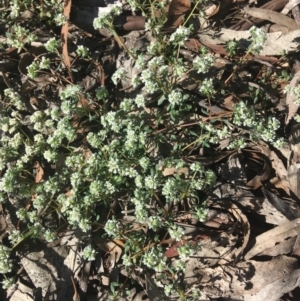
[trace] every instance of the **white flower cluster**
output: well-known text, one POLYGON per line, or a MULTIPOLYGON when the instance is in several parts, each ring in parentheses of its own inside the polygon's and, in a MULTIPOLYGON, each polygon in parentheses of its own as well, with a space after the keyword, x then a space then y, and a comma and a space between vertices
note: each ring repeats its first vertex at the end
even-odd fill
POLYGON ((36 77, 37 77, 37 75, 40 69, 40 65, 38 61, 33 61, 30 65, 26 67, 28 74, 29 77, 33 79, 36 77))
POLYGON ((25 107, 21 99, 21 98, 20 94, 14 91, 13 89, 9 88, 4 90, 4 94, 13 106, 14 105, 17 109, 18 110, 24 110, 25 108, 25 107))
POLYGON ((126 74, 126 70, 122 67, 121 67, 119 68, 118 68, 112 76, 111 79, 112 81, 116 86, 121 80, 125 79, 126 74))
POLYGON ((51 53, 55 53, 60 45, 61 42, 57 40, 53 37, 54 38, 50 38, 44 45, 47 51, 51 53))
POLYGON ((18 51, 19 53, 26 43, 30 43, 34 41, 36 38, 36 36, 27 29, 24 28, 18 25, 13 25, 11 28, 11 33, 6 33, 6 37, 7 37, 6 43, 12 47, 14 47, 18 48, 18 51))
POLYGON ((76 54, 79 56, 83 57, 83 58, 87 57, 85 58, 91 58, 90 53, 88 48, 82 45, 78 45, 76 50, 76 54))
POLYGON ((14 285, 15 281, 16 280, 12 277, 13 278, 6 278, 2 281, 2 285, 3 289, 8 289, 12 286, 14 285))
POLYGON ((65 101, 66 100, 71 99, 75 100, 79 100, 79 93, 83 92, 81 86, 77 85, 67 85, 65 89, 60 93, 60 96, 61 100, 65 101))
POLYGON ((0 127, 3 132, 6 132, 11 134, 15 132, 17 129, 19 125, 19 124, 18 120, 14 118, 4 117, 0 119, 0 127))
POLYGON ((207 96, 213 95, 214 91, 215 93, 214 89, 213 82, 212 78, 208 79, 206 77, 203 81, 199 90, 201 93, 207 96))
POLYGON ((299 84, 293 88, 292 89, 290 85, 285 86, 284 93, 291 93, 295 98, 294 102, 296 105, 300 105, 300 86, 299 84))
POLYGON ((119 119, 117 113, 113 111, 109 111, 106 115, 101 116, 101 123, 105 129, 106 128, 110 129, 113 131, 117 133, 121 130, 122 126, 122 124, 119 119))
MULTIPOLYGON (((275 146, 282 146, 283 142, 283 139, 277 139, 276 131, 280 126, 280 122, 274 117, 269 117, 267 121, 265 121, 256 117, 255 112, 253 107, 243 102, 239 102, 235 107, 234 116, 233 122, 239 126, 244 126, 250 128, 251 130, 250 134, 250 138, 256 141, 261 138, 267 142, 271 143, 275 146)), ((244 145, 241 139, 239 139, 240 144, 244 145)), ((233 147, 233 145, 230 146, 233 147)))
POLYGON ((107 27, 112 27, 113 23, 113 18, 116 16, 121 14, 122 10, 120 6, 118 5, 114 5, 111 7, 109 12, 99 12, 99 13, 98 17, 94 19, 93 24, 94 28, 97 29, 101 29, 107 27))
POLYGON ((47 242, 53 242, 57 237, 56 233, 52 231, 49 229, 47 229, 44 233, 44 237, 47 242))
POLYGON ((13 245, 19 242, 23 239, 23 235, 22 237, 20 230, 13 230, 10 234, 8 238, 9 238, 10 241, 13 245))
POLYGON ((144 54, 142 53, 143 54, 139 54, 136 59, 135 63, 135 67, 140 70, 142 70, 146 67, 147 63, 146 59, 144 54))
POLYGON ((93 246, 89 245, 83 249, 83 258, 86 260, 91 261, 95 260, 97 252, 96 254, 96 251, 91 247, 93 246))
POLYGON ((163 65, 164 65, 165 60, 163 56, 157 56, 153 57, 149 62, 148 60, 148 67, 152 70, 156 70, 162 66, 163 65))
POLYGON ((50 59, 43 56, 40 62, 39 62, 36 60, 33 61, 30 65, 26 67, 28 74, 28 75, 30 78, 34 78, 37 77, 39 71, 45 69, 49 69, 50 67, 50 59))
POLYGON ((5 274, 11 272, 13 264, 12 265, 12 260, 8 257, 10 257, 10 249, 7 247, 1 244, 0 245, 0 273, 5 274))
POLYGON ((179 105, 183 100, 183 96, 181 92, 176 90, 172 90, 169 94, 168 96, 168 100, 169 102, 172 106, 179 105))
POLYGON ((194 245, 193 247, 192 243, 186 243, 176 248, 180 258, 182 260, 188 259, 194 252, 195 250, 194 245))
POLYGON ((101 136, 100 138, 99 135, 92 132, 88 133, 88 134, 86 138, 89 144, 94 148, 100 148, 102 144, 103 140, 102 142, 101 136))
POLYGON ((252 42, 250 46, 249 47, 249 51, 255 54, 257 54, 261 52, 266 41, 267 37, 266 33, 261 29, 254 26, 249 29, 249 31, 251 36, 252 42))
POLYGON ((140 94, 136 96, 134 100, 135 103, 138 108, 144 107, 145 105, 145 99, 143 95, 141 94, 140 94))
POLYGON ((161 228, 163 227, 164 223, 161 217, 156 215, 152 215, 154 216, 150 216, 147 221, 148 223, 148 227, 154 231, 156 231, 161 228))
POLYGON ((196 206, 193 211, 193 214, 197 220, 198 219, 201 223, 202 222, 206 219, 208 211, 208 210, 204 203, 202 206, 196 206))
POLYGON ((118 237, 120 235, 121 227, 120 222, 116 221, 118 220, 111 219, 113 220, 108 220, 105 225, 104 229, 106 233, 110 236, 114 237, 118 237))
POLYGON ((96 89, 96 96, 97 100, 103 100, 107 98, 109 94, 108 95, 108 90, 103 86, 102 86, 96 89))
POLYGON ((191 33, 191 32, 190 28, 186 28, 186 27, 179 26, 174 33, 171 34, 169 41, 176 45, 183 46, 184 46, 184 43, 188 38, 191 33))
POLYGON ((7 192, 12 192, 16 189, 15 188, 17 181, 17 176, 19 172, 20 171, 16 168, 9 168, 11 169, 7 170, 0 180, 0 191, 7 192))
POLYGON ((162 194, 166 197, 167 201, 173 201, 175 198, 175 200, 179 197, 178 192, 179 185, 178 184, 178 180, 172 177, 169 177, 165 183, 162 189, 162 194))
POLYGON ((161 272, 167 268, 167 264, 166 263, 167 257, 163 254, 162 249, 163 248, 157 247, 153 247, 155 248, 151 248, 149 252, 145 253, 143 257, 143 264, 144 264, 149 268, 153 269, 157 272, 161 272))
POLYGON ((193 67, 197 72, 198 73, 206 73, 209 71, 210 67, 212 67, 214 63, 214 57, 210 54, 204 54, 206 55, 198 56, 193 60, 193 67))
POLYGON ((155 70, 146 69, 142 71, 141 76, 141 81, 145 84, 145 88, 147 92, 151 94, 155 92, 159 89, 159 86, 156 80, 156 76, 157 74, 155 71, 155 70))
POLYGON ((112 15, 108 12, 102 12, 100 13, 99 13, 98 17, 94 19, 93 23, 93 27, 97 30, 98 29, 106 28, 105 27, 109 25, 107 24, 112 24, 113 20, 113 19, 112 15))
POLYGON ((10 8, 11 10, 10 17, 13 18, 13 19, 18 17, 20 13, 20 5, 17 4, 19 3, 14 3, 13 5, 12 2, 10 8))
POLYGON ((54 22, 55 22, 57 26, 61 26, 65 23, 67 22, 67 18, 65 17, 63 13, 57 13, 54 18, 54 22))
POLYGON ((233 121, 236 125, 241 126, 251 127, 256 125, 255 117, 255 113, 254 108, 250 105, 248 105, 244 102, 239 102, 239 103, 235 105, 234 119, 233 121))
POLYGON ((168 284, 164 286, 164 291, 166 295, 166 296, 170 297, 174 294, 176 294, 176 290, 174 284, 172 283, 170 284, 168 284))
POLYGON ((205 171, 204 167, 201 163, 197 162, 193 162, 190 166, 190 170, 196 172, 200 172, 198 173, 203 174, 205 171))
POLYGON ((40 223, 36 222, 33 224, 29 224, 28 227, 30 234, 32 238, 39 238, 45 231, 45 229, 40 223))
POLYGON ((139 163, 140 165, 143 169, 143 170, 147 170, 149 168, 150 164, 150 159, 147 157, 143 157, 139 159, 139 163))
POLYGON ((246 142, 244 137, 238 137, 238 138, 234 140, 228 145, 227 149, 242 149, 246 147, 247 146, 247 142, 246 142))
POLYGON ((151 41, 149 45, 147 47, 147 52, 152 55, 155 55, 161 53, 163 46, 161 42, 160 44, 160 42, 156 40, 157 41, 151 41))
POLYGON ((156 33, 158 34, 160 31, 163 25, 163 23, 159 22, 154 18, 148 18, 146 21, 144 27, 145 25, 145 30, 148 31, 152 31, 152 30, 156 33))
POLYGON ((181 240, 183 235, 185 234, 184 230, 185 229, 175 224, 171 224, 170 226, 169 224, 168 231, 169 233, 171 238, 177 240, 175 241, 179 241, 181 240))

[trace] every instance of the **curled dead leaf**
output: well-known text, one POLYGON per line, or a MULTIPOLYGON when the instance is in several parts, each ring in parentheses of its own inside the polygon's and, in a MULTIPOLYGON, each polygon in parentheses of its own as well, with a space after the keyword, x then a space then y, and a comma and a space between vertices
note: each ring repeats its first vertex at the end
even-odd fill
MULTIPOLYGON (((67 44, 68 38, 69 26, 68 21, 66 21, 63 25, 61 30, 62 48, 62 54, 64 63, 68 70, 70 76, 72 81, 72 75, 70 69, 71 65, 69 56, 68 51, 68 42, 67 44)), ((66 19, 69 20, 70 16, 71 6, 72 1, 70 0, 64 0, 64 15, 66 19)))
MULTIPOLYGON (((288 114, 286 119, 285 122, 286 126, 288 124, 297 112, 299 107, 299 105, 295 104, 295 100, 296 98, 293 92, 292 91, 288 91, 286 97, 286 103, 288 107, 288 114)), ((300 69, 299 71, 295 73, 293 78, 290 83, 290 87, 291 89, 295 88, 298 84, 300 80, 300 69)))
POLYGON ((190 8, 191 4, 191 0, 172 0, 171 5, 170 3, 168 14, 168 18, 162 29, 162 32, 173 31, 182 24, 184 14, 187 13, 190 8))
MULTIPOLYGON (((248 252, 245 256, 246 260, 253 258, 255 256, 266 255, 270 252, 274 252, 274 248, 280 243, 284 242, 289 243, 287 240, 288 237, 293 237, 298 235, 300 228, 300 218, 298 218, 278 226, 256 237, 254 246, 248 252)), ((291 247, 290 253, 292 250, 292 245, 291 247)))
POLYGON ((40 163, 41 162, 36 161, 34 165, 35 173, 35 182, 38 183, 42 182, 43 180, 44 174, 44 170, 40 163))

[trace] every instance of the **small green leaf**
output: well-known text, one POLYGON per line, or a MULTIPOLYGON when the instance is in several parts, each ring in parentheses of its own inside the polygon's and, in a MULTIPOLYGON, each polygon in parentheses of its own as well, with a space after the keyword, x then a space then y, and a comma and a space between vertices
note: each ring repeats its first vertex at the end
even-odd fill
POLYGON ((166 99, 165 95, 162 95, 158 100, 158 105, 161 105, 166 99))

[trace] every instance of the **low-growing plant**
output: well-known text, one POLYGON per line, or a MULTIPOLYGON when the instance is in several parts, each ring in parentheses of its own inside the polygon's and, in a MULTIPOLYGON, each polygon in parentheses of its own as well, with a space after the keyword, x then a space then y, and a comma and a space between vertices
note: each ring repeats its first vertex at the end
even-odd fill
MULTIPOLYGON (((178 270, 184 270, 184 261, 198 249, 198 245, 188 243, 178 247, 179 260, 176 268, 172 267, 164 252, 162 242, 166 237, 180 242, 185 233, 185 229, 177 224, 173 206, 187 200, 192 204, 191 213, 199 221, 204 221, 207 211, 205 199, 200 198, 200 192, 209 191, 216 183, 216 173, 198 162, 191 163, 185 158, 200 148, 212 147, 227 139, 227 149, 245 147, 250 140, 255 141, 262 139, 276 146, 284 142, 276 136, 280 123, 273 115, 265 119, 252 100, 237 102, 227 118, 201 114, 197 102, 190 92, 180 84, 187 77, 193 80, 197 87, 197 99, 205 99, 210 105, 220 94, 221 83, 209 74, 214 71, 214 55, 205 48, 200 48, 191 61, 180 54, 188 38, 192 36, 193 29, 191 25, 181 26, 169 35, 159 35, 167 16, 162 13, 158 18, 153 11, 164 7, 165 2, 151 2, 147 6, 144 2, 128 1, 132 8, 147 17, 146 30, 152 31, 155 40, 141 52, 125 49, 134 62, 137 73, 130 79, 137 92, 135 97, 124 97, 119 103, 115 100, 110 88, 103 86, 87 92, 79 82, 72 83, 65 81, 58 94, 59 101, 50 108, 38 110, 31 114, 25 125, 22 113, 27 110, 20 94, 13 88, 4 89, 0 124, 2 133, 1 137, 0 168, 3 172, 0 181, 1 202, 5 202, 10 194, 29 206, 19 206, 16 215, 22 223, 21 230, 12 231, 9 236, 11 247, 0 245, 0 273, 9 274, 14 266, 9 254, 23 239, 44 237, 49 243, 56 238, 57 230, 46 226, 43 217, 55 211, 70 228, 79 228, 84 232, 92 231, 93 227, 102 226, 104 237, 122 239, 125 244, 122 260, 128 270, 137 265, 154 270, 162 280, 166 295, 179 296, 181 300, 197 300, 198 292, 193 286, 184 288, 176 277, 178 270), (134 210, 134 225, 124 222, 115 206, 115 201, 122 210, 134 210), (49 173, 37 182, 36 164, 49 173), (191 113, 197 114, 201 117, 190 124, 189 117, 191 113), (174 172, 166 176, 164 171, 173 168, 174 172), (88 121, 84 127, 79 120, 88 121), (236 136, 237 129, 242 129, 241 134, 236 136), (103 209, 109 217, 104 220, 103 209)), ((56 35, 44 44, 45 54, 37 58, 27 67, 28 77, 33 79, 45 70, 58 70, 62 58, 58 51, 60 43, 56 35)), ((17 22, 7 35, 6 47, 17 47, 19 52, 36 38, 34 34, 19 25, 16 18, 25 9, 32 6, 33 2, 28 0, 22 4, 17 0, 10 9, 12 21, 17 22)), ((252 44, 237 65, 245 64, 251 53, 260 53, 266 37, 260 29, 251 27, 252 44)), ((102 14, 93 21, 95 29, 107 26, 118 39, 118 34, 113 22, 121 10, 119 6, 113 6, 110 13, 102 14)), ((57 1, 44 1, 39 8, 39 16, 60 25, 65 20, 61 15, 61 6, 46 10, 57 1)), ((130 75, 121 67, 110 77, 115 89, 130 75)), ((75 55, 94 64, 90 51, 86 46, 78 45, 75 55)), ((83 251, 83 257, 87 260, 95 260, 96 252, 90 244, 83 251)), ((235 57, 237 44, 234 40, 226 45, 230 55, 235 57)), ((204 13, 194 6, 193 15, 204 13)), ((3 283, 6 288, 11 282, 8 277, 3 283)))

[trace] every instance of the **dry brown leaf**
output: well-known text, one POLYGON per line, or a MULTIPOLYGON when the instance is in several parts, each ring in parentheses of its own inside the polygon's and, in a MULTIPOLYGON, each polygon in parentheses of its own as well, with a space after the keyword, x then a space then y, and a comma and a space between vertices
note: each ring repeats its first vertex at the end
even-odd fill
POLYGON ((235 261, 235 262, 239 260, 240 257, 244 251, 249 241, 250 235, 250 225, 246 216, 235 204, 232 204, 230 209, 229 210, 229 211, 235 218, 237 222, 241 225, 243 237, 242 241, 243 241, 242 245, 237 247, 232 250, 224 257, 220 260, 219 264, 225 264, 229 262, 235 261))
POLYGON ((300 213, 298 209, 294 207, 294 208, 284 200, 278 197, 266 189, 264 187, 262 190, 265 195, 272 205, 285 216, 288 220, 292 220, 297 218, 300 217, 300 213))
POLYGON ((181 25, 183 18, 184 14, 190 9, 191 1, 189 0, 172 0, 171 5, 170 3, 168 14, 168 18, 162 29, 162 31, 173 31, 178 27, 181 25))
POLYGON ((146 291, 148 296, 151 301, 166 301, 170 300, 165 294, 163 289, 160 287, 158 287, 151 275, 151 274, 147 272, 145 273, 146 291))
POLYGON ((206 166, 208 165, 217 163, 224 159, 230 155, 236 152, 236 150, 224 150, 226 151, 222 151, 218 152, 212 156, 205 155, 192 155, 188 157, 187 156, 187 161, 190 162, 199 162, 206 166))
MULTIPOLYGON (((51 283, 54 291, 59 290, 61 286, 66 285, 60 283, 60 270, 63 265, 63 261, 57 253, 53 249, 49 248, 44 248, 42 251, 41 247, 31 245, 30 251, 22 249, 22 247, 20 251, 21 263, 29 278, 32 282, 35 287, 41 289, 44 298, 47 293, 51 283)), ((60 298, 55 300, 61 300, 60 298)))
POLYGON ((265 218, 265 222, 271 224, 275 225, 279 225, 285 223, 289 221, 286 217, 271 204, 267 198, 260 200, 257 201, 256 205, 257 205, 259 209, 255 210, 255 213, 257 213, 265 218))
POLYGON ((13 286, 8 289, 10 290, 15 289, 15 291, 14 291, 9 299, 9 301, 33 301, 35 300, 33 295, 33 289, 27 286, 20 281, 20 279, 19 279, 16 284, 16 286, 13 286))
POLYGON ((122 250, 120 246, 118 245, 113 241, 108 241, 103 247, 103 249, 106 253, 106 255, 109 254, 111 259, 112 260, 116 263, 118 263, 120 259, 122 254, 122 250))
POLYGON ((222 104, 224 108, 225 108, 230 111, 233 111, 234 110, 234 106, 233 97, 234 96, 230 95, 228 96, 224 99, 222 104))
POLYGON ((288 167, 288 177, 290 184, 290 188, 293 193, 300 199, 300 163, 294 163, 288 167))
POLYGON ((252 7, 245 7, 243 10, 249 15, 253 17, 258 18, 263 20, 267 20, 271 22, 276 24, 285 26, 291 30, 295 30, 298 29, 298 25, 296 23, 293 19, 275 11, 267 9, 252 7))
POLYGON ((175 167, 170 167, 172 168, 165 168, 162 173, 164 176, 168 176, 176 174, 180 175, 183 174, 188 175, 188 168, 185 167, 185 168, 176 169, 175 167))
POLYGON ((278 177, 281 181, 282 186, 285 191, 289 196, 290 192, 290 184, 288 178, 288 173, 283 163, 274 151, 271 151, 269 147, 263 142, 260 142, 260 144, 255 146, 261 150, 262 154, 264 154, 271 161, 273 169, 275 170, 278 177))
POLYGON ((300 236, 299 234, 296 238, 296 239, 295 243, 293 247, 293 251, 292 255, 300 256, 300 236))
MULTIPOLYGON (((231 25, 231 29, 238 30, 247 30, 254 25, 258 26, 257 25, 263 22, 263 20, 261 19, 250 17, 244 19, 244 18, 232 26, 231 25)), ((287 0, 272 0, 267 2, 263 5, 259 7, 261 8, 268 9, 274 11, 278 11, 282 9, 286 4, 289 1, 287 0)), ((255 1, 250 1, 253 2, 257 2, 255 1)))
POLYGON ((226 299, 231 300, 258 301, 278 301, 286 293, 291 291, 299 285, 299 281, 300 272, 298 259, 285 256, 280 256, 269 261, 259 262, 252 260, 238 263, 234 266, 230 265, 218 266, 214 268, 200 268, 195 261, 193 268, 195 281, 203 287, 202 291, 208 296, 213 298, 226 296, 226 299))
POLYGON ((261 174, 257 175, 246 184, 246 186, 251 187, 255 190, 261 187, 262 185, 262 183, 261 182, 267 179, 268 179, 269 176, 271 171, 269 164, 265 161, 264 160, 264 165, 261 174))
POLYGON ((128 16, 127 15, 125 24, 123 24, 123 29, 127 31, 142 30, 144 30, 145 20, 146 20, 145 17, 141 16, 128 16))
MULTIPOLYGON (((218 252, 220 261, 219 260, 219 264, 225 264, 229 262, 236 261, 242 254, 248 243, 250 235, 250 225, 247 218, 244 214, 238 207, 238 206, 232 203, 223 202, 209 201, 207 206, 211 206, 214 208, 219 208, 227 211, 235 218, 236 224, 240 225, 241 232, 242 238, 241 236, 239 242, 240 244, 242 239, 242 244, 236 245, 232 248, 227 249, 226 252, 218 252), (224 256, 220 256, 221 253, 224 256)), ((235 242, 228 242, 229 245, 231 245, 235 242)), ((237 239, 236 236, 235 234, 235 239, 237 239)))
POLYGON ((61 30, 62 48, 62 52, 64 63, 68 70, 70 76, 72 81, 72 78, 70 69, 71 65, 69 56, 68 51, 68 42, 67 44, 68 38, 69 25, 68 21, 70 16, 71 6, 72 0, 64 0, 64 15, 67 20, 63 25, 61 30))
POLYGON ((41 166, 40 162, 36 161, 34 165, 34 169, 36 170, 35 181, 35 183, 39 183, 43 181, 44 173, 43 167, 41 166))
MULTIPOLYGON (((199 277, 198 279, 193 278, 194 273, 193 269, 197 260, 199 269, 206 267, 210 267, 218 265, 220 261, 228 263, 232 262, 232 260, 227 261, 227 255, 233 250, 234 250, 238 242, 237 236, 231 231, 226 231, 228 232, 217 233, 205 239, 202 235, 196 236, 194 240, 198 240, 202 248, 196 252, 186 265, 186 279, 189 284, 195 281, 199 281, 199 277)), ((177 255, 174 249, 171 247, 165 254, 169 257, 175 256, 177 255)), ((178 243, 179 245, 182 243, 178 243)))
MULTIPOLYGON (((280 297, 292 291, 299 286, 299 283, 300 269, 296 270, 282 276, 283 277, 273 282, 266 285, 261 291, 256 294, 249 297, 249 298, 245 299, 245 301, 257 301, 266 300, 271 301, 284 300, 280 298, 280 297)), ((296 297, 295 294, 294 297, 296 297)))
POLYGON ((8 226, 5 218, 4 215, 2 204, 0 202, 0 242, 2 242, 2 234, 3 236, 6 231, 7 227, 8 226))
POLYGON ((79 296, 75 281, 74 280, 73 276, 71 276, 71 279, 74 290, 73 301, 80 301, 80 296, 79 296))
POLYGON ((210 18, 216 15, 216 13, 217 15, 219 11, 221 6, 221 4, 219 1, 218 5, 214 4, 213 4, 210 6, 205 10, 205 15, 208 17, 206 18, 210 18))
POLYGON ((285 256, 280 256, 269 261, 263 262, 259 262, 251 260, 249 261, 239 263, 233 270, 231 266, 224 266, 224 272, 228 275, 230 275, 230 291, 240 296, 239 300, 242 296, 244 301, 261 301, 265 300, 272 301, 278 301, 284 294, 289 292, 299 285, 300 279, 300 271, 298 261, 297 259, 285 256))
MULTIPOLYGON (((295 104, 295 100, 296 98, 294 94, 290 91, 291 92, 287 92, 286 99, 286 104, 288 107, 288 114, 286 119, 285 122, 286 125, 289 124, 289 123, 296 113, 297 113, 299 107, 300 106, 295 104)), ((291 89, 295 88, 300 80, 300 70, 294 74, 293 78, 290 83, 290 87, 291 89)))
MULTIPOLYGON (((294 220, 278 226, 275 228, 263 233, 255 238, 255 243, 251 250, 244 256, 246 260, 253 258, 255 256, 270 254, 274 254, 274 250, 278 244, 283 243, 290 245, 290 243, 286 238, 297 236, 300 230, 300 217, 294 220)), ((280 245, 279 250, 283 249, 280 245)), ((292 245, 290 251, 288 252, 292 252, 292 245)))
MULTIPOLYGON (((83 233, 80 229, 74 231, 72 236, 65 237, 67 242, 68 250, 68 256, 64 259, 62 267, 60 267, 60 275, 64 281, 63 287, 58 293, 57 300, 70 300, 74 295, 73 278, 78 284, 80 281, 80 275, 84 266, 84 262, 82 252, 79 251, 84 240, 87 234, 83 233)), ((63 244, 63 240, 61 240, 61 244, 63 244)))
MULTIPOLYGON (((277 189, 281 189, 286 191, 286 185, 284 185, 280 178, 276 176, 270 179, 269 180, 270 183, 277 189)), ((289 193, 290 195, 290 192, 289 193)))
POLYGON ((290 0, 285 6, 281 12, 281 13, 285 15, 289 13, 290 9, 291 10, 296 6, 300 4, 300 0, 290 0))

